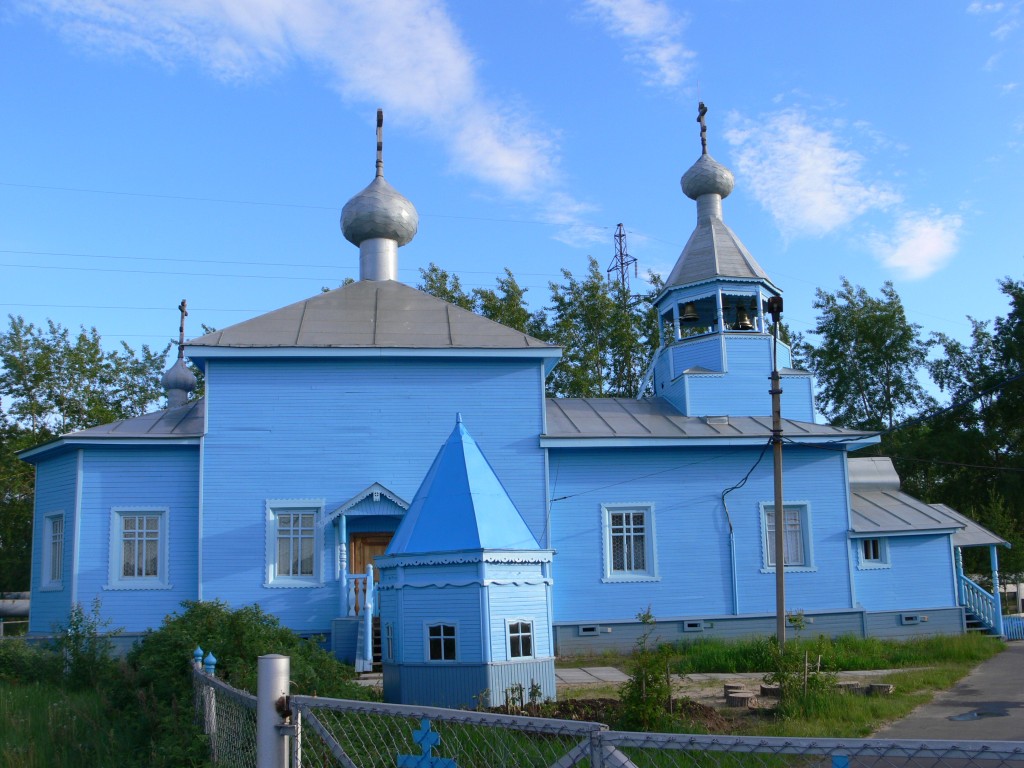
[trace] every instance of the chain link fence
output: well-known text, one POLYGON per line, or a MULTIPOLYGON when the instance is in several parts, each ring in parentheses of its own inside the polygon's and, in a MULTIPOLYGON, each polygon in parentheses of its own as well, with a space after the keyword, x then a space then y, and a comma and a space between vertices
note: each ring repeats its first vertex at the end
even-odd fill
POLYGON ((194 711, 197 724, 201 725, 209 740, 210 758, 214 765, 230 768, 252 768, 256 767, 257 734, 256 711, 257 697, 233 687, 200 669, 193 668, 194 711))
MULTIPOLYGON (((493 768, 497 767, 590 768, 1024 768, 1024 742, 965 742, 858 739, 843 740, 642 733, 611 731, 602 724, 295 695, 287 699, 290 723, 278 728, 281 738, 290 738, 290 768, 414 768, 493 768)), ((216 766, 255 768, 257 764, 257 697, 233 688, 198 669, 194 672, 196 716, 210 739, 211 761, 216 766)))

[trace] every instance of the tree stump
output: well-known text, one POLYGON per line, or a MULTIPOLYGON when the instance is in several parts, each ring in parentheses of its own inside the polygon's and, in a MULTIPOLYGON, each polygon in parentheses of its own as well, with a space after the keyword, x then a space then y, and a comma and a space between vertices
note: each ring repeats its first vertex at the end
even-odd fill
POLYGON ((893 684, 873 683, 867 686, 867 691, 869 695, 878 696, 883 696, 892 695, 895 690, 895 686, 893 684))
POLYGON ((770 684, 762 683, 760 686, 760 695, 764 697, 775 698, 781 698, 782 691, 781 690, 781 686, 777 684, 770 684))
POLYGON ((753 693, 746 691, 734 691, 726 695, 726 705, 729 707, 739 708, 744 707, 748 708, 756 705, 757 701, 753 693))
POLYGON ((863 689, 860 683, 856 681, 840 681, 835 684, 836 689, 840 692, 855 694, 861 693, 863 689))
POLYGON ((730 693, 744 691, 745 689, 745 685, 740 683, 725 683, 723 686, 723 695, 727 697, 730 693))

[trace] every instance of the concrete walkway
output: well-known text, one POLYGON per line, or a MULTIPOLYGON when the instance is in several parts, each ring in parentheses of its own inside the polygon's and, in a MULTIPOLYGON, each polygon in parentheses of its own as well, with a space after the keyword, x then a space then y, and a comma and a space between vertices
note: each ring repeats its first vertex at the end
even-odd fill
POLYGON ((1024 741, 1024 640, 1007 643, 1006 650, 980 665, 950 690, 938 693, 930 703, 920 706, 906 717, 881 729, 873 737, 885 739, 933 739, 949 741, 968 740, 1003 741, 1024 741))

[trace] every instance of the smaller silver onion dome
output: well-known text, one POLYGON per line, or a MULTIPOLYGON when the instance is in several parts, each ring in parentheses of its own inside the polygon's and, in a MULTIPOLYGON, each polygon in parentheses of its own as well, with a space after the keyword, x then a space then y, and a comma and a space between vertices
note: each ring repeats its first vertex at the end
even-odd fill
POLYGON ((370 239, 396 240, 398 246, 404 246, 412 240, 418 230, 418 214, 413 204, 390 185, 382 175, 378 175, 367 187, 346 203, 341 213, 341 229, 346 239, 357 246, 370 239))
POLYGON ((161 383, 165 390, 169 407, 174 408, 186 404, 189 394, 196 389, 197 379, 183 359, 179 357, 171 368, 167 370, 161 379, 161 383))
POLYGON ((730 170, 713 159, 710 155, 705 153, 683 174, 680 182, 684 194, 691 199, 696 200, 706 194, 716 194, 723 198, 727 197, 733 190, 735 185, 735 178, 730 170))

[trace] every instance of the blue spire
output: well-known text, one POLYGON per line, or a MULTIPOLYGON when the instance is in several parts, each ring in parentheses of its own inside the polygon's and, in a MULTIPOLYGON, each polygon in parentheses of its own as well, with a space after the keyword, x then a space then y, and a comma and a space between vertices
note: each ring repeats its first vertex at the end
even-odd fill
POLYGON ((387 550, 388 555, 413 553, 446 552, 488 549, 511 550, 539 550, 536 540, 475 441, 463 426, 460 413, 452 433, 437 455, 387 550))

